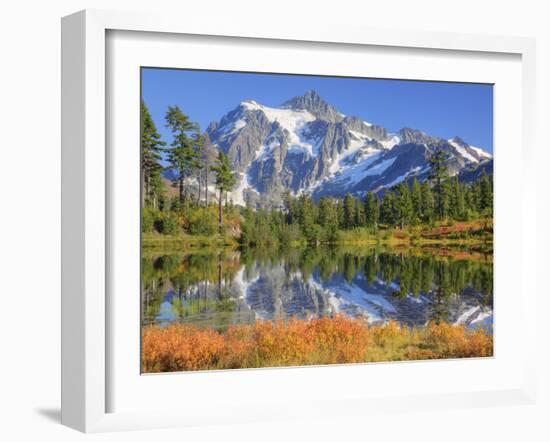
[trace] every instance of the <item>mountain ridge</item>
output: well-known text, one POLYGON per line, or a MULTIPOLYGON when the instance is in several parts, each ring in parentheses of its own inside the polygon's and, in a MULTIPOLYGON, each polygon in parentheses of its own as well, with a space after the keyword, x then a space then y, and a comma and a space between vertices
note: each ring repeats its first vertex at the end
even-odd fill
POLYGON ((230 196, 236 204, 270 207, 281 205, 283 193, 287 190, 296 195, 307 193, 316 198, 327 196, 341 197, 349 192, 360 197, 369 191, 379 192, 415 176, 421 181, 427 178, 429 156, 437 149, 445 150, 447 158, 447 166, 451 175, 460 175, 461 171, 474 169, 483 163, 492 161, 492 156, 481 148, 470 145, 458 136, 447 140, 427 134, 421 130, 405 127, 393 134, 382 126, 367 122, 356 116, 346 116, 324 100, 316 91, 311 90, 302 95, 287 100, 278 107, 265 106, 254 100, 245 100, 222 117, 219 122, 213 122, 208 126, 207 133, 213 145, 227 154, 238 177, 238 183, 230 196))

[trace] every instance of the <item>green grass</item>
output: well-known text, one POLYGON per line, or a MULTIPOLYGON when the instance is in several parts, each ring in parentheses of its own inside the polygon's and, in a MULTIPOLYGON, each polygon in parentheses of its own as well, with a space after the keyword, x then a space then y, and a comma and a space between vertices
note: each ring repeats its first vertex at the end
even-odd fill
MULTIPOLYGON (((401 229, 382 226, 376 231, 365 227, 338 231, 335 239, 329 242, 320 242, 325 245, 345 245, 366 246, 385 245, 397 247, 401 246, 414 247, 463 247, 477 250, 483 253, 492 253, 493 237, 492 219, 466 222, 438 222, 432 226, 422 225, 401 229)), ((208 236, 183 234, 175 235, 166 235, 155 233, 143 233, 142 238, 142 245, 143 249, 168 250, 180 249, 184 250, 204 248, 237 248, 239 244, 236 237, 216 234, 208 236)), ((284 245, 288 247, 301 247, 309 245, 304 237, 284 245)), ((278 244, 276 239, 270 238, 270 247, 278 244)))
POLYGON ((181 249, 204 248, 225 248, 230 247, 234 248, 238 245, 235 239, 218 235, 207 236, 197 235, 187 235, 183 234, 179 235, 166 235, 150 233, 144 233, 142 236, 142 247, 145 249, 173 250, 174 248, 181 249))

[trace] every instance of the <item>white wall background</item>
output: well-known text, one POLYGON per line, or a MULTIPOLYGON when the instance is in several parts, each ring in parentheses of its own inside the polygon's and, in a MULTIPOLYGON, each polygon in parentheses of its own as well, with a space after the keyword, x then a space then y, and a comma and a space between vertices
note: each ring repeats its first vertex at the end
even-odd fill
POLYGON ((549 290, 542 284, 547 262, 544 252, 549 246, 545 226, 550 225, 547 201, 549 187, 547 170, 550 159, 547 127, 550 120, 550 29, 544 1, 464 0, 449 2, 438 0, 395 0, 391 1, 343 0, 329 2, 297 0, 257 1, 237 0, 206 0, 193 2, 160 0, 51 0, 13 0, 0 8, 0 202, 0 393, 0 439, 7 441, 32 440, 82 440, 87 437, 103 441, 142 441, 156 439, 196 441, 209 440, 240 441, 381 439, 386 440, 521 440, 536 441, 549 440, 550 395, 547 315, 549 290), (328 27, 330 23, 366 25, 377 27, 534 36, 538 45, 538 113, 539 143, 538 177, 533 177, 533 185, 539 187, 539 254, 538 259, 541 303, 538 307, 540 362, 540 397, 537 406, 431 412, 371 416, 364 419, 283 423, 179 430, 167 430, 86 436, 59 425, 60 307, 60 17, 84 8, 106 8, 128 10, 157 10, 180 14, 183 23, 197 14, 221 16, 229 20, 236 15, 258 21, 307 21, 328 27))

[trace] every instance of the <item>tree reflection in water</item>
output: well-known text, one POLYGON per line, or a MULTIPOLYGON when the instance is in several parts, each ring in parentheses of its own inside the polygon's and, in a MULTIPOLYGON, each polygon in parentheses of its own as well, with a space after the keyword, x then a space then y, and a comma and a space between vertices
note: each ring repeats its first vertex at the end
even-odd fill
POLYGON ((258 249, 144 256, 142 260, 142 324, 180 322, 219 329, 238 323, 251 323, 257 320, 295 317, 305 319, 339 313, 354 316, 362 316, 375 325, 391 319, 410 326, 424 326, 428 321, 461 323, 471 326, 492 324, 493 289, 493 267, 489 256, 469 256, 461 252, 460 259, 435 256, 429 253, 400 252, 367 248, 316 248, 258 249))

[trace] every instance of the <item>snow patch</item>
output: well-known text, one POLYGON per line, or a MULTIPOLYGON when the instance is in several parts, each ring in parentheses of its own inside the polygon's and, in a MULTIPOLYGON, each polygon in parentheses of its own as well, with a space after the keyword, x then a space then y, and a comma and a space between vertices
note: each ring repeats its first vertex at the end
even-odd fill
POLYGON ((350 311, 358 312, 367 319, 368 323, 385 322, 384 313, 396 314, 396 308, 382 295, 367 292, 356 284, 322 284, 317 282, 311 275, 307 282, 311 287, 327 295, 329 303, 335 313, 343 312, 349 314, 350 311))
POLYGON ((316 117, 306 110, 297 110, 272 108, 258 104, 256 101, 246 101, 240 104, 247 110, 262 111, 270 122, 276 122, 286 131, 290 150, 302 150, 306 152, 311 156, 316 156, 319 151, 315 149, 316 145, 303 138, 302 130, 307 123, 314 121, 316 117))
POLYGON ((379 141, 379 142, 383 147, 385 149, 389 150, 400 143, 401 139, 396 135, 392 135, 389 139, 379 141))
POLYGON ((372 149, 363 153, 363 158, 358 164, 350 166, 344 167, 337 164, 332 164, 329 170, 332 176, 335 176, 335 182, 345 182, 350 184, 359 182, 363 178, 368 175, 368 168, 379 159, 383 152, 373 149, 372 149))
POLYGON ((249 287, 253 284, 258 281, 259 275, 254 278, 247 280, 244 275, 245 266, 242 266, 237 272, 233 280, 233 284, 240 290, 239 298, 244 299, 246 298, 249 287))
POLYGON ((246 204, 244 198, 244 191, 251 188, 250 183, 249 185, 247 173, 241 173, 241 178, 238 185, 235 189, 230 192, 229 196, 233 203, 244 207, 246 204))
POLYGON ((480 161, 479 160, 470 154, 465 147, 462 146, 457 143, 452 139, 447 141, 454 147, 460 156, 461 156, 468 161, 473 163, 477 163, 480 161))
POLYGON ((352 130, 348 130, 348 133, 355 139, 351 141, 359 141, 359 142, 363 141, 363 142, 371 140, 372 139, 368 136, 359 132, 352 130))
POLYGON ((480 309, 480 307, 478 306, 474 306, 466 310, 459 316, 455 322, 455 325, 458 325, 465 324, 470 317, 480 309))
POLYGON ((425 167, 424 169, 418 166, 413 168, 406 173, 396 178, 389 183, 386 184, 382 187, 386 188, 390 188, 403 181, 410 176, 418 173, 423 172, 429 169, 429 167, 425 167))
POLYGON ((480 157, 487 159, 491 159, 492 157, 493 156, 489 153, 478 147, 469 145, 471 146, 468 146, 475 151, 480 157))

